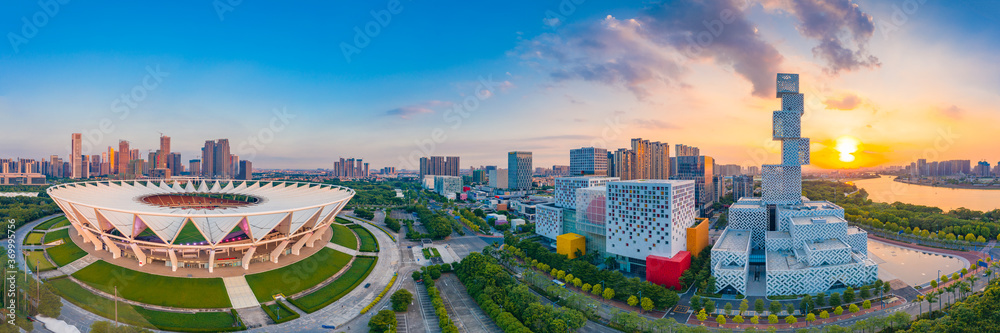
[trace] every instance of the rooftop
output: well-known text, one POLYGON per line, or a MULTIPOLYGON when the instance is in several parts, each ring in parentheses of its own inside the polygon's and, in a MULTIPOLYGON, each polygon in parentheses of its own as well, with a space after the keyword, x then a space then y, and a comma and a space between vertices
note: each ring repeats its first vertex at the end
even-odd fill
POLYGON ((727 229, 713 247, 713 250, 732 252, 746 252, 748 248, 751 237, 751 231, 747 230, 735 230, 727 229))
POLYGON ((821 251, 841 249, 849 249, 850 247, 839 239, 834 238, 816 242, 806 243, 805 244, 806 247, 813 251, 821 251))
POLYGON ((846 220, 837 216, 805 216, 803 217, 791 217, 792 224, 797 226, 817 224, 832 223, 846 223, 846 220))

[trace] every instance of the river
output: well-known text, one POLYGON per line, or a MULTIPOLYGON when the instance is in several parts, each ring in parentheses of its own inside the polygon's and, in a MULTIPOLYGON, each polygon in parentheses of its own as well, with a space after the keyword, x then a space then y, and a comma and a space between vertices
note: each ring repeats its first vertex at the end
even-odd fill
POLYGON ((883 176, 879 178, 856 180, 852 183, 867 191, 870 199, 874 201, 891 203, 896 201, 913 204, 938 207, 945 211, 961 207, 984 212, 1000 208, 1000 190, 959 189, 907 184, 893 181, 894 176, 883 176))

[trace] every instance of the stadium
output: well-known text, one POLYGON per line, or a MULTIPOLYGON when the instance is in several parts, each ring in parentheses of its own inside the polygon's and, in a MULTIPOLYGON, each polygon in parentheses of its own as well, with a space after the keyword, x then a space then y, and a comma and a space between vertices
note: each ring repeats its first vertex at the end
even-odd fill
POLYGON ((306 248, 322 247, 330 238, 332 230, 328 227, 356 192, 348 188, 325 184, 293 182, 224 181, 205 180, 182 181, 100 181, 69 183, 50 187, 46 192, 65 213, 77 235, 81 236, 84 247, 108 253, 115 259, 124 258, 134 260, 141 267, 168 267, 170 271, 202 269, 212 273, 216 268, 241 267, 244 272, 256 263, 268 268, 288 265, 278 261, 289 255, 298 256, 306 248))

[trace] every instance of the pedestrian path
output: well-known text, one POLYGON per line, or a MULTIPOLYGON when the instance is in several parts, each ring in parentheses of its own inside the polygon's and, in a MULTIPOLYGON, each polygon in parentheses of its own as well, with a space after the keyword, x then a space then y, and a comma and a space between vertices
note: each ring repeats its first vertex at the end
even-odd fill
POLYGON ((256 307, 260 307, 253 292, 249 286, 244 276, 233 276, 231 277, 224 277, 223 281, 225 285, 233 308, 238 309, 256 307))
POLYGON ((359 251, 351 249, 332 242, 330 242, 326 244, 326 247, 345 253, 351 256, 357 256, 358 252, 359 251))
POLYGON ((57 268, 61 272, 65 275, 70 275, 99 260, 97 257, 88 254, 85 256, 62 267, 57 268))

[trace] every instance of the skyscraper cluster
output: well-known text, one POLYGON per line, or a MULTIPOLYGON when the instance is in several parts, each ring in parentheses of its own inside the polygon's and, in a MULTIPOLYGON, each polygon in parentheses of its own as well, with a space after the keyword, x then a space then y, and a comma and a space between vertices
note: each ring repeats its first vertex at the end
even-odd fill
POLYGON ((669 146, 667 143, 653 142, 639 138, 635 138, 631 140, 631 149, 622 148, 608 154, 608 176, 618 177, 623 180, 640 179, 668 179, 670 175, 670 161, 669 146))
POLYGON ((369 164, 365 162, 362 159, 348 158, 349 159, 341 158, 339 160, 334 162, 334 168, 332 176, 339 179, 361 179, 369 177, 369 164))
POLYGON ((959 160, 937 161, 928 162, 926 159, 919 159, 905 167, 905 171, 912 176, 919 177, 935 177, 960 175, 973 175, 972 171, 971 160, 959 160))
POLYGON ((421 157, 419 161, 419 174, 421 180, 424 176, 431 175, 459 176, 460 162, 460 158, 456 156, 432 156, 428 157, 421 157))
POLYGON ((220 139, 216 140, 207 140, 202 149, 202 158, 200 163, 201 169, 201 176, 204 178, 229 179, 234 178, 239 172, 240 161, 238 157, 230 153, 230 145, 228 139, 220 139))

